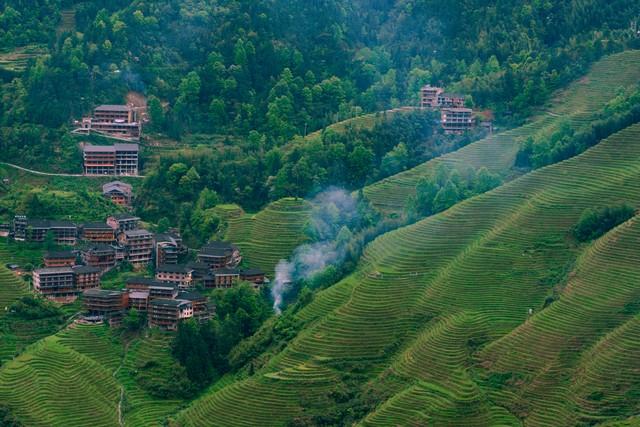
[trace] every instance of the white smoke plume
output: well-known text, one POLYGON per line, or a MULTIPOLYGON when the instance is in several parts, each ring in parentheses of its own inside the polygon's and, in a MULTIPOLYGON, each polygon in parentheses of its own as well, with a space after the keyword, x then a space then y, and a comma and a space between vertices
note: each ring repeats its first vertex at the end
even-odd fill
POLYGON ((322 271, 330 265, 338 263, 344 258, 345 252, 341 242, 336 239, 343 227, 349 227, 358 218, 357 203, 349 193, 342 189, 332 188, 321 193, 312 200, 312 211, 309 234, 313 235, 317 241, 309 244, 304 244, 296 248, 289 260, 281 260, 276 267, 276 275, 271 291, 274 302, 273 307, 276 313, 280 314, 284 295, 291 285, 297 280, 309 278, 322 271))

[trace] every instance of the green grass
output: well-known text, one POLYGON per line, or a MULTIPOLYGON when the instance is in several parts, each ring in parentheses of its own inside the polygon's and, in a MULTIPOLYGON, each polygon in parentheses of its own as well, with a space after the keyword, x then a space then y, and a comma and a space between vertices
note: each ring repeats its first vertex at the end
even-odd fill
MULTIPOLYGON (((379 237, 367 248, 357 272, 321 294, 298 315, 308 326, 269 365, 254 376, 207 395, 179 415, 178 421, 188 425, 241 425, 243 419, 258 425, 281 425, 312 405, 300 395, 325 397, 325 383, 336 384, 336 378, 351 369, 365 370, 368 386, 382 385, 392 375, 402 379, 390 398, 370 410, 362 425, 519 425, 522 417, 530 425, 572 425, 577 421, 627 419, 640 403, 635 387, 640 381, 637 352, 637 308, 633 305, 640 293, 637 256, 640 243, 640 222, 635 219, 603 237, 592 246, 575 246, 567 235, 585 208, 623 202, 640 206, 640 124, 615 135, 580 156, 557 165, 538 170, 486 194, 468 200, 443 213, 379 237), (559 289, 560 300, 543 310, 544 301, 551 291, 550 276, 577 259, 576 269, 569 274, 569 285, 559 289), (496 388, 488 379, 495 373, 511 373, 514 380, 496 388), (599 396, 593 391, 602 391, 605 401, 595 404, 584 396, 599 396), (611 401, 626 409, 613 411, 611 401), (528 319, 528 308, 534 308, 534 316, 528 319)), ((316 412, 332 411, 332 403, 316 412)))
POLYGON ((289 257, 294 249, 306 239, 304 232, 310 213, 310 207, 309 203, 301 199, 286 198, 272 203, 257 214, 247 214, 228 220, 228 228, 226 234, 226 239, 236 244, 240 247, 243 258, 247 265, 260 268, 271 276, 279 260, 289 257))
POLYGON ((632 86, 640 82, 640 51, 627 51, 610 56, 596 63, 585 78, 575 82, 566 89, 556 94, 552 106, 523 126, 493 135, 469 145, 459 150, 440 157, 366 187, 363 192, 375 207, 388 214, 402 212, 409 197, 415 195, 415 186, 422 177, 431 175, 438 164, 445 163, 457 169, 486 167, 493 172, 508 178, 515 160, 520 141, 530 136, 552 134, 562 122, 567 120, 575 126, 588 125, 590 121, 607 102, 615 97, 618 88, 632 86))

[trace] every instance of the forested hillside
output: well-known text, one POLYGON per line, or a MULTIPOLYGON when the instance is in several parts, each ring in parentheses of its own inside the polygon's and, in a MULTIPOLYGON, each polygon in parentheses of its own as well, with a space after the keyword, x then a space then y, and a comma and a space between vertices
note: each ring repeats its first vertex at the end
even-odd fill
MULTIPOLYGON (((188 321, 176 315, 175 331, 151 327, 151 309, 141 304, 112 325, 79 323, 84 298, 55 304, 38 295, 30 278, 45 252, 62 250, 49 232, 42 242, 17 242, 10 236, 0 242, 0 425, 21 426, 423 426, 640 426, 640 322, 638 250, 640 239, 640 8, 638 0, 448 0, 0 0, 0 231, 8 235, 13 215, 91 223, 123 211, 141 217, 141 226, 157 235, 177 232, 187 249, 174 256, 186 275, 204 275, 197 249, 213 239, 235 244, 238 270, 205 267, 206 279, 219 280, 217 275, 262 276, 266 283, 218 283, 211 290, 201 281, 179 283, 202 295, 213 310, 188 321), (131 207, 117 206, 101 193, 110 176, 80 176, 83 144, 111 143, 103 136, 72 133, 75 123, 98 105, 132 103, 144 114, 139 177, 122 178, 134 190, 131 207), (465 132, 448 132, 439 110, 419 107, 419 89, 428 83, 462 95, 459 106, 474 108, 476 126, 465 132)), ((139 269, 122 262, 102 276, 102 289, 119 291, 135 274, 151 280, 161 268, 153 261, 139 269)))

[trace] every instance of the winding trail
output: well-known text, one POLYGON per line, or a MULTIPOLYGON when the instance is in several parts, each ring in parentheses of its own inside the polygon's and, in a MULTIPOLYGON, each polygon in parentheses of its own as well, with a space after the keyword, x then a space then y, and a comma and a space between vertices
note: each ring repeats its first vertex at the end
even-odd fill
MULTIPOLYGON (((125 394, 125 389, 123 384, 120 384, 120 398, 118 404, 117 410, 118 416, 118 421, 120 426, 124 427, 124 420, 122 410, 122 405, 124 400, 125 394)), ((125 360, 129 346, 129 342, 127 342, 124 347, 123 353, 120 364, 113 374, 113 378, 117 381, 117 375, 118 373, 124 365, 125 360)))
MULTIPOLYGON (((103 176, 100 175, 96 176, 92 175, 76 174, 53 173, 38 171, 30 169, 14 164, 6 162, 0 162, 0 164, 4 165, 26 172, 34 174, 43 176, 64 177, 90 178, 100 178, 111 177, 111 175, 107 175, 103 176)), ((131 175, 127 175, 126 178, 137 178, 141 179, 145 177, 144 175, 139 175, 135 176, 131 175)))

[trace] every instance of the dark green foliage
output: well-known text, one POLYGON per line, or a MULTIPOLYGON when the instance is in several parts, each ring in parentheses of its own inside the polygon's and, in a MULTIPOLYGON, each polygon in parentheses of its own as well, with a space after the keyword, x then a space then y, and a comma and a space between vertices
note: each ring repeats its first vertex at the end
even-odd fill
POLYGON ((122 326, 125 330, 130 331, 137 331, 144 327, 146 323, 146 313, 141 313, 133 307, 122 320, 122 326))
POLYGON ((634 209, 630 206, 626 204, 621 205, 606 207, 598 209, 588 209, 584 211, 575 227, 572 230, 573 235, 579 242, 584 242, 596 239, 600 237, 615 227, 633 217, 635 213, 634 209))
MULTIPOLYGON (((173 354, 177 361, 183 366, 190 381, 199 389, 205 387, 215 378, 228 372, 230 368, 228 356, 233 347, 243 339, 253 335, 272 312, 271 308, 264 296, 254 291, 251 286, 244 284, 215 295, 212 301, 216 308, 216 319, 205 323, 199 324, 192 320, 181 323, 172 345, 173 354)), ((235 355, 242 358, 242 355, 235 355)))
POLYGON ((13 414, 10 408, 4 405, 0 405, 0 427, 22 427, 23 425, 13 414))
POLYGON ((563 123, 558 131, 554 132, 550 137, 543 137, 535 139, 531 137, 521 143, 521 147, 516 157, 515 165, 519 167, 536 169, 544 166, 562 161, 577 155, 614 133, 640 121, 640 90, 636 90, 629 95, 622 93, 615 98, 600 112, 598 120, 594 121, 588 129, 578 132, 567 122, 563 123))
POLYGON ((32 295, 28 295, 21 298, 10 306, 9 310, 12 316, 25 320, 35 320, 51 318, 57 318, 61 321, 64 313, 56 306, 52 303, 44 299, 32 295))
POLYGON ((441 212, 451 207, 459 201, 488 191, 501 185, 502 181, 498 175, 493 174, 483 167, 476 171, 468 168, 462 176, 457 170, 451 170, 445 164, 440 164, 432 177, 422 178, 416 186, 416 196, 409 200, 406 209, 407 217, 411 220, 441 212))
POLYGON ((150 361, 138 367, 135 373, 135 378, 138 384, 150 394, 155 397, 164 399, 181 398, 186 399, 194 397, 197 391, 196 387, 190 380, 186 372, 184 367, 177 363, 164 367, 154 361, 150 361))

